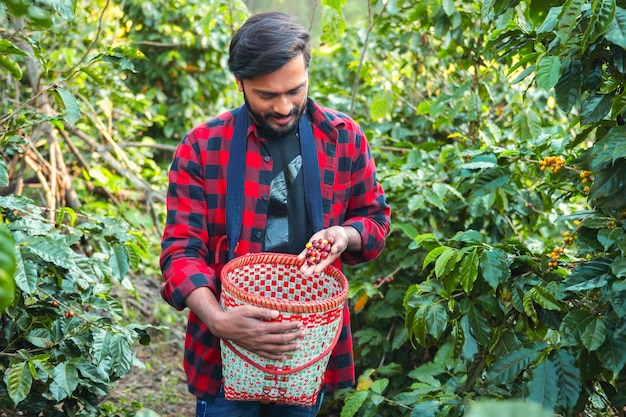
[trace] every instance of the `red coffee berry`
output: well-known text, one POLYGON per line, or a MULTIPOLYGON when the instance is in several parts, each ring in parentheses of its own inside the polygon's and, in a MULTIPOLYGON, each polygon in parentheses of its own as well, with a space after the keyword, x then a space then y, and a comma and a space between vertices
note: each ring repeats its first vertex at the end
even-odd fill
POLYGON ((312 265, 319 264, 323 260, 327 258, 332 248, 332 244, 334 243, 334 239, 330 238, 329 240, 323 239, 317 239, 313 240, 306 245, 306 261, 308 265, 312 265))

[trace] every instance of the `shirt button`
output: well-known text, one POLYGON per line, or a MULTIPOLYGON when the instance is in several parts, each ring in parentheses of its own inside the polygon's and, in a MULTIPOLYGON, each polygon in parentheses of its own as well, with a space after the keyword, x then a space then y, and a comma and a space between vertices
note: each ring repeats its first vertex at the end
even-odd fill
POLYGON ((270 156, 265 156, 264 159, 265 162, 269 162, 271 158, 270 156))
POLYGON ((262 197, 263 200, 268 200, 268 195, 266 194, 265 193, 262 197))
POLYGON ((255 234, 256 238, 260 239, 262 235, 262 233, 260 232, 258 232, 255 234))

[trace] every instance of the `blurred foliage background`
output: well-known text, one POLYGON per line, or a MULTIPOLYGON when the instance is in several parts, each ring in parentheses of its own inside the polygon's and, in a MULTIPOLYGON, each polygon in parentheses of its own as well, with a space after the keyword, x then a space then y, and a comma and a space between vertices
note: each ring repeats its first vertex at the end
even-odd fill
MULTIPOLYGON (((0 408, 2 415, 62 416, 185 415, 194 400, 157 385, 132 386, 120 396, 125 380, 159 370, 155 355, 173 353, 158 347, 179 344, 184 318, 160 302, 158 259, 167 170, 175 146, 190 127, 241 102, 226 64, 228 43, 233 32, 252 12, 278 10, 295 14, 315 37, 309 95, 321 103, 350 114, 361 124, 375 152, 380 178, 393 208, 393 227, 384 252, 376 261, 345 271, 349 278, 359 385, 327 396, 320 416, 411 416, 512 415, 623 416, 626 351, 626 235, 626 143, 624 78, 626 73, 626 5, 624 0, 349 0, 274 1, 204 0, 145 2, 133 0, 0 0, 0 310, 0 408)), ((184 380, 174 383, 184 392, 184 380)))

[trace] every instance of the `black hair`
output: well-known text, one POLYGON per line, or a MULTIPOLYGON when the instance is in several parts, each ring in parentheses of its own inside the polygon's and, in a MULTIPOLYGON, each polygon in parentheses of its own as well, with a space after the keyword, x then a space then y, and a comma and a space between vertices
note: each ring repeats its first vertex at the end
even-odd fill
POLYGON ((268 74, 277 70, 302 53, 307 69, 311 58, 310 33, 291 16, 283 13, 275 12, 269 12, 253 15, 237 30, 230 43, 228 65, 230 72, 238 79, 245 80, 268 74))

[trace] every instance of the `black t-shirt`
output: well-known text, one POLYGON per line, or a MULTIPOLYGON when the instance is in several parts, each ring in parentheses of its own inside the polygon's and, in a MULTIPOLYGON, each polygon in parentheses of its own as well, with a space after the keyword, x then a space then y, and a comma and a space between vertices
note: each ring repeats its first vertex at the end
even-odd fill
POLYGON ((303 168, 299 134, 295 131, 293 134, 280 138, 267 138, 267 143, 273 162, 273 179, 271 184, 270 199, 263 251, 296 254, 303 250, 312 233, 312 226, 307 214, 305 199, 303 168))

